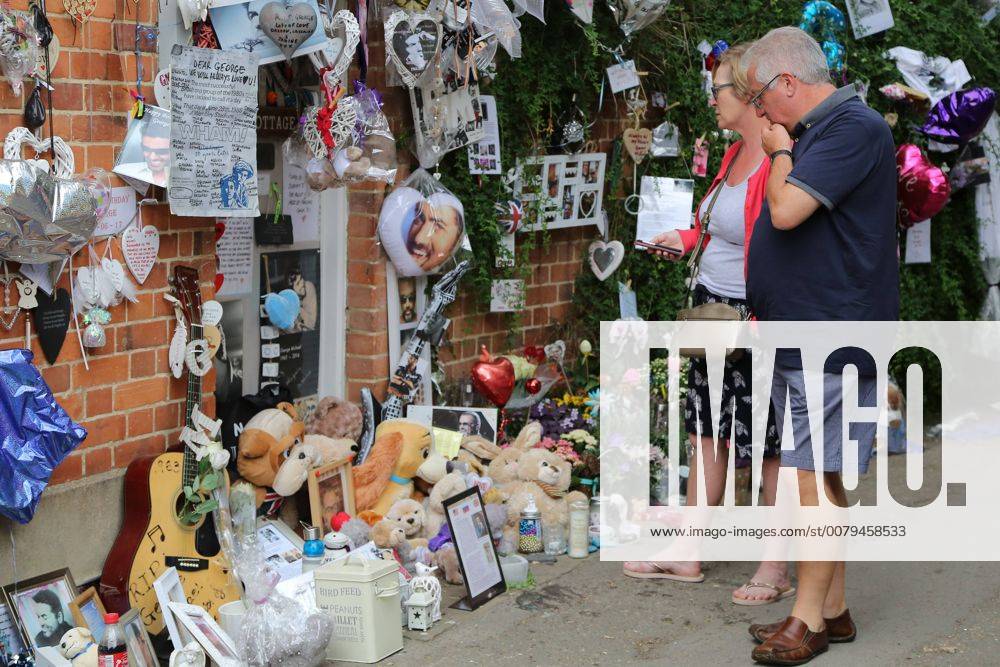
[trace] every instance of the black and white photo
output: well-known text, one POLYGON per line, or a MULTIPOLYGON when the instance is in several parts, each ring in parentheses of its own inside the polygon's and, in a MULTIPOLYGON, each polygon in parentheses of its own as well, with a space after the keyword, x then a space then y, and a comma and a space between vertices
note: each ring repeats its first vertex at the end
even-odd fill
POLYGON ((32 648, 53 647, 57 646, 63 634, 74 627, 74 620, 69 606, 77 595, 76 587, 68 570, 64 569, 22 582, 5 586, 4 589, 10 601, 18 622, 32 648))

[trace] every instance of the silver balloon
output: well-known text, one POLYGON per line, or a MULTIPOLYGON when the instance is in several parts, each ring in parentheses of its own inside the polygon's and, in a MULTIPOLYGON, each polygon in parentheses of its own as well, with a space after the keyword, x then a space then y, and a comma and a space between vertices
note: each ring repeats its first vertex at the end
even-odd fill
POLYGON ((98 221, 98 203, 86 184, 78 180, 57 178, 25 161, 17 160, 0 160, 0 259, 26 263, 45 263, 64 259, 74 253, 89 240, 98 221))
POLYGON ((654 22, 664 12, 671 0, 608 0, 608 4, 615 20, 625 35, 628 37, 654 22))

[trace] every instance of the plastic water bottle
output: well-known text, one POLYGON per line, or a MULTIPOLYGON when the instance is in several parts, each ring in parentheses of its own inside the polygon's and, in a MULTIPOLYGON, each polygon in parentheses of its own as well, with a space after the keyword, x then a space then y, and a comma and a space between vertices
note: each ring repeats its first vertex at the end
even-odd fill
POLYGON ((323 562, 325 553, 325 549, 320 529, 316 527, 311 526, 304 528, 304 536, 302 572, 309 572, 319 567, 323 562))
POLYGON ((105 632, 98 646, 98 667, 128 667, 128 657, 124 632, 119 624, 119 614, 115 613, 104 614, 105 632))

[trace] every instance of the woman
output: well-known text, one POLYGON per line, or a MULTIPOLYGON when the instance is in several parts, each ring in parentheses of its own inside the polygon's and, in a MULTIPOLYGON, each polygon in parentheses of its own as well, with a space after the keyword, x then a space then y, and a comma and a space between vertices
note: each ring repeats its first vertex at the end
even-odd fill
MULTIPOLYGON (((697 245, 703 219, 717 188, 721 188, 711 211, 709 226, 712 235, 706 237, 693 297, 694 305, 717 302, 729 304, 748 320, 745 274, 748 244, 763 202, 770 164, 761 146, 761 133, 770 123, 757 115, 748 103, 750 96, 746 75, 739 62, 748 45, 736 45, 723 52, 713 68, 712 104, 719 129, 736 131, 742 139, 730 147, 708 192, 698 208, 693 229, 668 231, 655 237, 651 242, 689 252, 697 245)), ((720 437, 718 450, 713 453, 713 428, 705 359, 691 359, 684 421, 692 447, 698 447, 704 460, 707 502, 711 506, 719 505, 724 493, 730 443, 720 437)), ((735 454, 739 466, 749 464, 752 448, 750 366, 749 354, 725 363, 721 423, 722 433, 733 433, 733 398, 735 394, 735 454)), ((763 561, 750 581, 733 592, 732 601, 738 605, 762 605, 793 595, 786 562, 763 561)), ((638 578, 660 578, 691 582, 702 582, 700 562, 625 562, 624 574, 638 578)), ((763 465, 763 502, 773 506, 777 483, 779 446, 773 420, 769 418, 763 465)), ((691 507, 697 502, 698 457, 691 453, 686 503, 691 507)), ((660 257, 676 258, 666 252, 652 251, 660 257)))

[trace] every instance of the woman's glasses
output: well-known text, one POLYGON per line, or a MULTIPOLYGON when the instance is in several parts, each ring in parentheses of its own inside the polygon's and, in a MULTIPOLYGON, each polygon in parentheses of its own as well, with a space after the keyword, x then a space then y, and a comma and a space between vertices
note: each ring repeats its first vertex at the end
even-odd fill
POLYGON ((711 93, 713 98, 717 103, 719 91, 723 90, 723 89, 732 87, 735 85, 732 83, 722 83, 724 84, 715 85, 711 86, 711 93))

